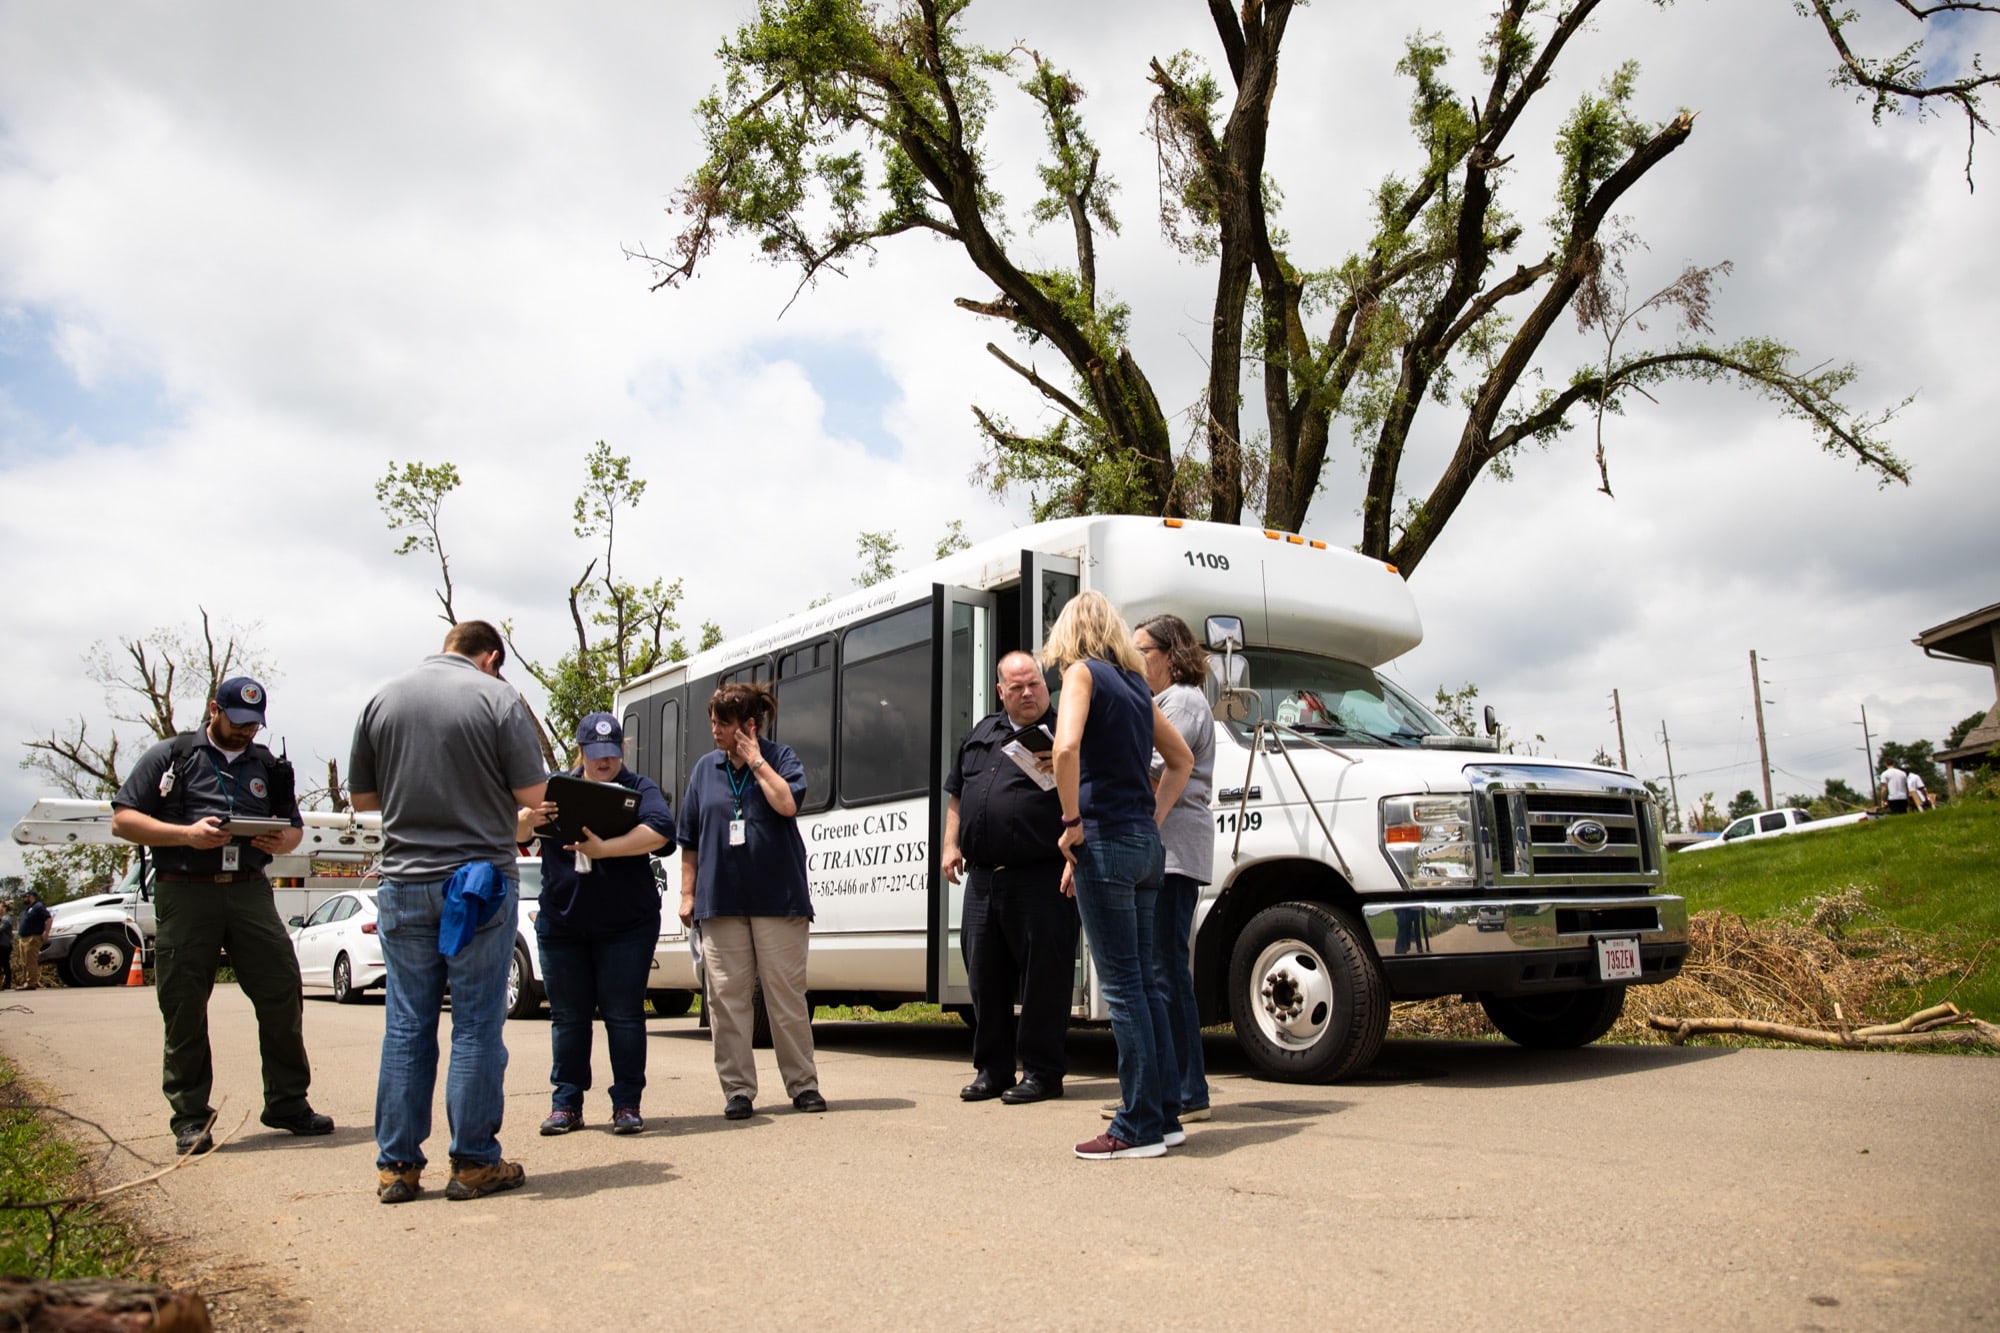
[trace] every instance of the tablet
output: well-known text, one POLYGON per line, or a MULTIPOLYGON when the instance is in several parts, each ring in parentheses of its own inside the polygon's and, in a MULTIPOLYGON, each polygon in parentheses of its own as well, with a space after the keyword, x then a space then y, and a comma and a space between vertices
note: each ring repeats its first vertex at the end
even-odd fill
POLYGON ((633 829, 638 823, 639 792, 615 783, 598 783, 563 774, 548 778, 544 799, 559 806, 556 820, 534 829, 537 837, 554 838, 565 845, 579 841, 586 826, 601 839, 615 838, 633 829))
POLYGON ((248 838, 290 830, 293 826, 289 820, 268 818, 232 817, 222 821, 222 827, 234 838, 248 838))

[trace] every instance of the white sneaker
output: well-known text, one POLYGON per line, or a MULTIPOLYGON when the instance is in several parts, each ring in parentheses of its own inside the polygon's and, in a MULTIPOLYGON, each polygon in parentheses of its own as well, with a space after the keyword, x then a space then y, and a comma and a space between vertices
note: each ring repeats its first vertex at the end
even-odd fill
POLYGON ((1174 1130, 1165 1132, 1163 1140, 1165 1147, 1171 1148, 1180 1146, 1185 1143, 1187 1137, 1184 1130, 1174 1130))

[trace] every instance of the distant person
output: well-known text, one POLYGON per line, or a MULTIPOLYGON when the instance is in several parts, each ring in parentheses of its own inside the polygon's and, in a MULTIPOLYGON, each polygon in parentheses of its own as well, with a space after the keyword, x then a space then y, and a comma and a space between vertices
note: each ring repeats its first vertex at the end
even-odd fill
POLYGON ((1927 787, 1920 773, 1910 769, 1907 773, 1908 796, 1912 810, 1923 811, 1934 808, 1934 803, 1928 793, 1927 787))
MULTIPOLYGON (((575 733, 581 762, 569 776, 621 786, 636 796, 638 825, 608 840, 586 826, 579 842, 560 844, 556 837, 541 837, 542 884, 535 925, 543 982, 551 1012, 552 1105, 538 1132, 545 1137, 566 1134, 583 1126, 584 1095, 592 1084, 592 1011, 602 1017, 612 1078, 609 1088, 612 1133, 635 1134, 644 1130, 640 1099, 646 1085, 647 1045, 644 1011, 647 983, 661 922, 660 894, 650 854, 672 842, 676 824, 658 784, 624 766, 624 732, 615 715, 599 711, 582 718, 575 733), (579 851, 588 858, 588 870, 577 870, 579 851)), ((531 839, 536 827, 558 817, 558 803, 545 798, 539 805, 523 810, 516 831, 517 842, 531 839)))
POLYGON ((1190 748, 1152 700, 1130 630, 1102 594, 1089 589, 1066 603, 1042 648, 1041 662, 1062 671, 1063 687, 1053 754, 1063 825, 1059 846, 1067 859, 1082 923, 1117 1045, 1120 1106, 1106 1132, 1074 1147, 1075 1155, 1086 1160, 1157 1156, 1183 1140, 1170 1020, 1153 965, 1157 896, 1163 886, 1164 854, 1158 829, 1184 789, 1194 762, 1190 748), (1150 760, 1156 748, 1165 759, 1158 790, 1150 782, 1150 760))
POLYGON ((40 957, 50 920, 50 913, 35 889, 27 889, 22 897, 23 905, 16 927, 15 958, 16 988, 26 990, 40 989, 40 957))
POLYGON ((776 699, 764 685, 736 682, 715 690, 708 705, 714 749, 694 764, 677 824, 683 877, 679 916, 685 925, 699 926, 715 1068, 725 1099, 724 1118, 741 1121, 752 1116, 759 1084, 753 1047, 754 998, 761 985, 779 1069, 794 1109, 811 1114, 828 1110, 819 1086, 806 992, 809 933, 813 912, 797 812, 807 790, 805 769, 792 748, 761 736, 777 713, 776 699))
POLYGON ((1067 1067, 1066 1043, 1079 930, 1075 901, 1061 890, 1065 860, 1057 845, 1061 832, 1061 804, 1053 786, 1045 788, 1002 750, 1019 732, 1055 723, 1046 680, 1030 654, 1012 651, 997 663, 997 690, 1002 708, 974 725, 961 744, 944 784, 948 799, 940 860, 944 875, 953 883, 966 879, 960 934, 974 1006, 973 1081, 961 1089, 961 1100, 1021 1104, 1062 1097, 1067 1067), (1016 1083, 1017 1058, 1023 1075, 1016 1083))
POLYGON ((1907 813, 1909 808, 1909 793, 1908 776, 1905 770, 1891 761, 1880 771, 1879 779, 1885 795, 1890 814, 1899 815, 1907 813))
POLYGON ((12 989, 14 979, 14 952, 16 940, 16 927, 15 904, 10 900, 0 900, 0 990, 12 989))
POLYGON ((470 1200, 521 1186, 524 1168, 503 1158, 497 1136, 504 1114, 506 982, 514 947, 518 896, 516 825, 520 809, 542 803, 546 776, 534 725, 520 694, 499 678, 507 654, 500 633, 483 620, 453 625, 440 652, 382 687, 365 706, 355 727, 348 769, 353 809, 381 812, 385 847, 376 898, 378 927, 386 973, 384 1034, 375 1108, 379 1201, 395 1205, 419 1197, 439 1059, 437 1032, 447 982, 452 1000, 451 1060, 446 1089, 451 1169, 446 1199, 470 1200))
POLYGON ((238 676, 217 685, 204 729, 158 743, 142 755, 113 800, 112 833, 155 850, 155 991, 164 1024, 163 1090, 169 1103, 176 1150, 181 1155, 209 1151, 213 1073, 207 1010, 223 952, 257 1018, 263 1080, 262 1124, 301 1136, 328 1135, 335 1123, 309 1105, 310 1070, 304 1040, 300 973, 291 938, 277 911, 266 868, 273 857, 293 852, 303 838, 292 767, 254 739, 266 723, 267 693, 255 679, 238 676), (228 827, 235 818, 281 820, 283 830, 243 836, 228 827))

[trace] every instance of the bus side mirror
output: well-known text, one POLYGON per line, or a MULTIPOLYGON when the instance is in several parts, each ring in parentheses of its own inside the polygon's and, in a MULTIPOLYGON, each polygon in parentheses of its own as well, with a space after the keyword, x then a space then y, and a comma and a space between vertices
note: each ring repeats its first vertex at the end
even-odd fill
POLYGON ((1499 729, 1497 714, 1493 706, 1489 704, 1484 707, 1483 714, 1484 728, 1488 736, 1497 736, 1499 729))
POLYGON ((1239 616, 1211 616, 1206 618, 1205 627, 1206 646, 1213 651, 1224 652, 1241 652, 1245 645, 1243 625, 1239 616))

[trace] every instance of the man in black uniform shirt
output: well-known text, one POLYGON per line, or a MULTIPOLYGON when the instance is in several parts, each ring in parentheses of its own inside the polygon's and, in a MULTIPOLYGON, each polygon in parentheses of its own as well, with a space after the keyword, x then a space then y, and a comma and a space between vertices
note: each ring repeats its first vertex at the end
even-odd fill
POLYGON ((998 663, 1001 710, 980 721, 965 738, 945 784, 949 797, 941 851, 944 874, 955 884, 962 869, 966 877, 961 936, 974 1003, 974 1079, 960 1094, 968 1102, 996 1097, 1011 1105, 1060 1097, 1067 1064, 1065 1045, 1079 932, 1075 900, 1062 894, 1061 807, 1055 790, 1040 787, 1001 748, 1022 729, 1055 723, 1046 682, 1032 656, 1016 651, 998 663), (1012 1014, 1017 992, 1022 1005, 1017 1025, 1012 1014), (1015 1083, 1017 1053, 1024 1077, 1015 1083))
POLYGON ((236 676, 218 686, 203 730, 159 743, 146 752, 114 798, 113 832, 120 837, 155 849, 156 990, 165 1030, 163 1085, 179 1154, 208 1151, 213 1076, 206 1009, 223 949, 257 1015, 264 1087, 263 1124, 302 1136, 331 1133, 333 1120, 312 1110, 306 1098, 311 1075, 303 1042, 300 976, 290 937, 278 916, 264 868, 274 856, 291 852, 303 838, 290 765, 254 741, 265 720, 266 695, 258 681, 236 676), (253 836, 230 833, 231 819, 283 819, 290 827, 253 836))

